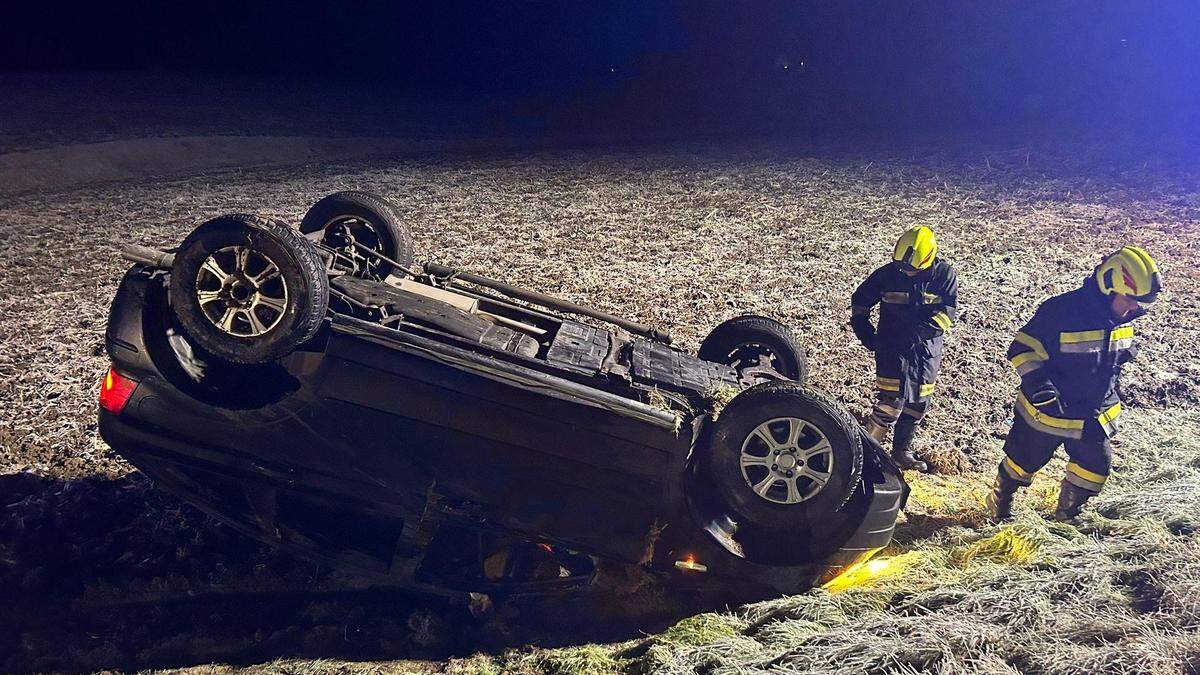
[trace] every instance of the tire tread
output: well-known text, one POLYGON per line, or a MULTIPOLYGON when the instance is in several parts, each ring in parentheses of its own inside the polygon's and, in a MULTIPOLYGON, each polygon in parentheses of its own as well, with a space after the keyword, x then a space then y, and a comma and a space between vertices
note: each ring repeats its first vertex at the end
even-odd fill
POLYGON ((307 234, 315 232, 325 226, 329 219, 339 211, 347 207, 357 207, 380 215, 383 221, 378 224, 386 229, 388 236, 392 238, 396 248, 389 257, 405 265, 412 262, 413 240, 411 229, 403 222, 395 205, 380 195, 359 190, 346 190, 329 194, 316 202, 308 210, 298 226, 300 233, 307 234))
POLYGON ((791 357, 796 361, 797 381, 802 383, 806 380, 809 369, 805 352, 799 340, 791 329, 783 323, 769 317, 753 314, 734 317, 716 326, 703 341, 697 354, 701 359, 720 363, 727 356, 730 346, 744 340, 747 333, 760 333, 775 339, 789 352, 791 357))
POLYGON ((291 327, 289 337, 264 354, 252 355, 250 350, 227 348, 206 336, 210 329, 200 319, 189 312, 179 310, 178 294, 185 291, 184 281, 172 276, 172 303, 176 308, 176 314, 185 331, 207 350, 228 361, 245 364, 259 363, 282 357, 315 335, 326 315, 329 293, 329 282, 323 259, 302 234, 281 219, 259 214, 233 213, 209 220, 194 229, 184 240, 179 249, 181 253, 187 251, 217 228, 239 225, 253 231, 259 232, 274 240, 287 251, 299 269, 306 285, 307 307, 296 307, 300 320, 291 327))

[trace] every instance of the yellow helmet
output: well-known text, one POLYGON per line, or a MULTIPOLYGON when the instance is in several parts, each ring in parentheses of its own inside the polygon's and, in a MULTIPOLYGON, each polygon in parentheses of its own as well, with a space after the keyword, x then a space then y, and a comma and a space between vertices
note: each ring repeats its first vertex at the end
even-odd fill
POLYGON ((900 267, 907 271, 915 271, 927 269, 932 265, 936 257, 938 248, 934 232, 928 226, 914 226, 906 231, 898 240, 895 247, 893 257, 900 267))
POLYGON ((1095 270, 1095 278, 1102 294, 1107 295, 1115 293, 1129 296, 1141 302, 1153 302, 1161 289, 1161 278, 1155 262, 1143 249, 1133 246, 1125 246, 1105 258, 1095 270))

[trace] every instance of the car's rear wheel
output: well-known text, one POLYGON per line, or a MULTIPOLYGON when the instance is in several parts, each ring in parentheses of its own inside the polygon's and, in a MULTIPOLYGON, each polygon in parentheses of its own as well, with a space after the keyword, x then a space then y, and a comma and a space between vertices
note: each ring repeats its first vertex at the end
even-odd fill
POLYGON ((751 369, 768 368, 790 379, 803 383, 808 376, 808 365, 804 351, 796 337, 788 327, 770 318, 752 315, 744 315, 729 320, 717 326, 702 342, 698 355, 702 359, 731 366, 740 373, 751 369))
POLYGON ((412 261, 412 236, 409 228, 399 217, 394 206, 383 197, 360 191, 344 191, 331 194, 316 202, 304 216, 299 226, 300 232, 306 235, 320 233, 319 242, 338 253, 340 262, 350 267, 352 274, 363 278, 384 279, 396 269, 393 265, 369 253, 374 252, 407 267, 412 261))
POLYGON ((175 255, 170 284, 170 302, 184 330, 206 351, 234 363, 261 363, 280 358, 313 337, 326 313, 329 289, 323 262, 311 244, 283 221, 256 215, 237 214, 224 216, 205 222, 190 233, 175 255))
POLYGON ((706 463, 710 480, 731 510, 752 524, 770 528, 793 528, 830 516, 846 503, 861 479, 863 456, 862 443, 848 414, 825 395, 789 380, 760 384, 738 395, 725 407, 715 425, 706 463))

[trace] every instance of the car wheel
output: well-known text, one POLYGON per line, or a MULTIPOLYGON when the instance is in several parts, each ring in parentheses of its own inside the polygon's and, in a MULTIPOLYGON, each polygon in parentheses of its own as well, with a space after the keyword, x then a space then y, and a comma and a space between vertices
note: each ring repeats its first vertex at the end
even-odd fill
POLYGON ((393 265, 363 251, 364 247, 407 267, 412 261, 412 237, 409 227, 400 220, 393 205, 381 196, 359 191, 344 191, 331 194, 316 202, 304 216, 299 226, 300 232, 306 235, 321 232, 319 242, 338 252, 352 267, 352 275, 364 278, 384 279, 395 270, 393 265))
POLYGON ((803 383, 808 376, 808 366, 805 354, 796 337, 788 327, 770 318, 752 315, 746 315, 733 318, 719 325, 703 340, 698 354, 701 359, 731 366, 740 372, 757 367, 768 366, 785 377, 803 383))
POLYGON ((242 364, 269 362, 285 355, 314 336, 327 310, 329 287, 323 261, 311 244, 285 222, 261 216, 237 214, 218 217, 199 226, 187 236, 175 256, 170 282, 170 302, 183 328, 200 346, 219 358, 242 364))
POLYGON ((757 385, 736 396, 723 410, 714 427, 706 465, 710 479, 730 509, 756 525, 773 528, 787 528, 828 517, 844 505, 853 493, 861 478, 863 459, 861 439, 854 429, 854 422, 842 408, 824 394, 791 381, 776 381, 757 385))

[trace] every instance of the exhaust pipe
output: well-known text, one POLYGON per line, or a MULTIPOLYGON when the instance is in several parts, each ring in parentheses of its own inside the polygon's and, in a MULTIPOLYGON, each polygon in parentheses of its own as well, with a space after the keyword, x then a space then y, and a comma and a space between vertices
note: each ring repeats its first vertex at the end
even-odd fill
POLYGON ((126 244, 119 248, 120 254, 123 259, 157 269, 168 269, 172 267, 174 259, 174 254, 144 246, 132 244, 126 244))
POLYGON ((631 332, 665 344, 671 344, 671 337, 667 332, 548 295, 520 288, 495 280, 435 263, 426 263, 423 268, 426 274, 445 279, 452 278, 495 290, 509 297, 525 301, 562 312, 586 316, 619 326, 631 332))

